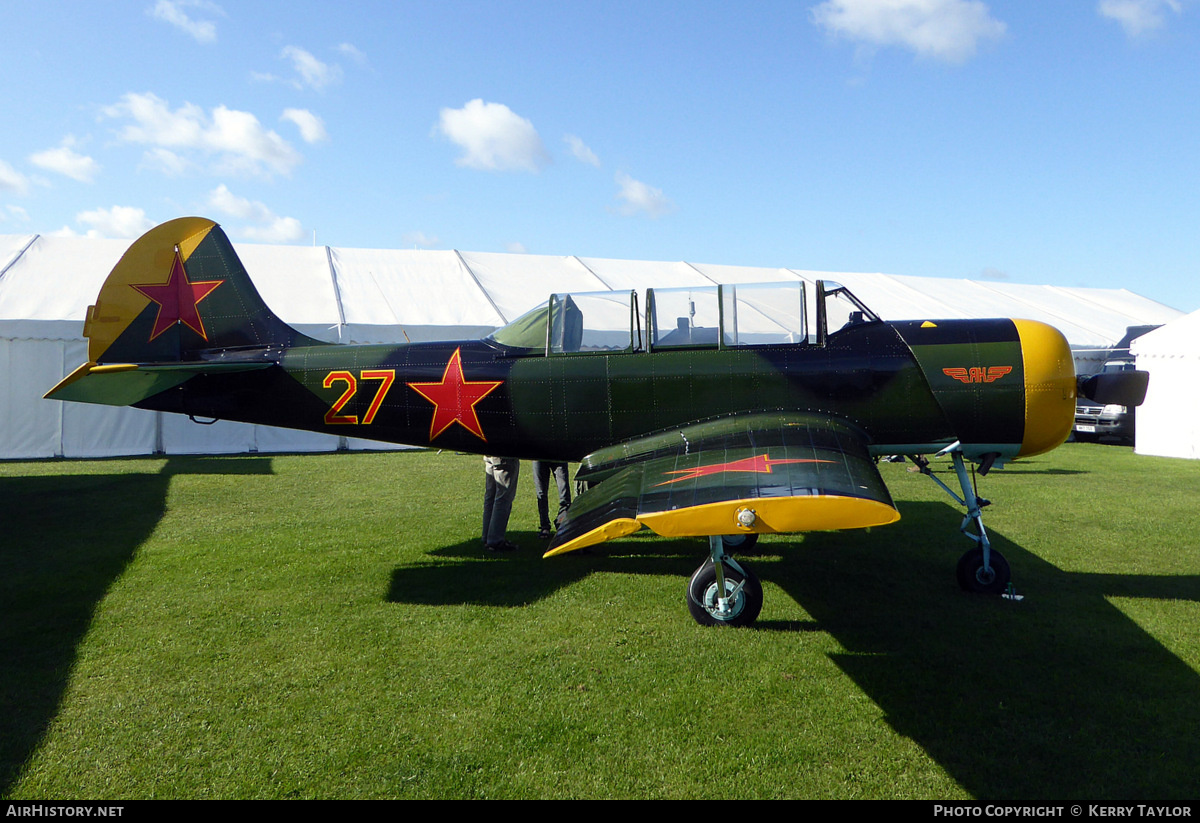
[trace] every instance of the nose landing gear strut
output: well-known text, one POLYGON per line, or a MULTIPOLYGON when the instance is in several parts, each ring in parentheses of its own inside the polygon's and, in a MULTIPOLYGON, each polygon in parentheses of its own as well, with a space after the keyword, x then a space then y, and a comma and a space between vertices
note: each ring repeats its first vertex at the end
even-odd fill
MULTIPOLYGON (((978 545, 963 554, 958 563, 956 573, 959 586, 969 592, 992 594, 1004 594, 1011 583, 1011 571, 1008 563, 1000 552, 992 549, 982 519, 981 510, 991 502, 977 496, 967 471, 961 449, 957 443, 942 452, 950 454, 962 491, 961 497, 931 472, 926 459, 914 456, 909 457, 924 475, 929 477, 967 510, 959 530, 978 545)), ((985 470, 991 466, 992 460, 984 460, 985 470)))

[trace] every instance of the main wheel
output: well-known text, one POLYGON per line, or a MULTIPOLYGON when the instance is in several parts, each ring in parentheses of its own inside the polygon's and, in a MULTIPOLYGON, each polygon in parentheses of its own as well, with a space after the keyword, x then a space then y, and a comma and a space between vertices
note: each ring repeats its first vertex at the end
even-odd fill
POLYGON ((692 617, 701 625, 712 626, 743 626, 751 624, 760 613, 763 601, 763 593, 761 584, 755 575, 743 564, 744 576, 729 565, 723 566, 726 597, 731 596, 723 609, 718 601, 719 592, 714 564, 710 558, 692 576, 688 585, 687 604, 692 617), (739 584, 743 584, 737 594, 733 595, 739 584))
POLYGON ((994 549, 990 551, 990 571, 983 567, 983 551, 980 546, 966 552, 960 559, 957 566, 957 577, 960 587, 968 592, 991 594, 1002 594, 1007 588, 1011 579, 1010 567, 1003 555, 994 549))

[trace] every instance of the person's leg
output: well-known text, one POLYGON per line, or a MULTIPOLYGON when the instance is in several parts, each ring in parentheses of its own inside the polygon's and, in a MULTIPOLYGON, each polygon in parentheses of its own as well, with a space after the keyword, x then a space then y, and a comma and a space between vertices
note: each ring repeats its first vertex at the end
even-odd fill
POLYGON ((533 464, 535 491, 539 521, 540 536, 547 537, 551 526, 549 518, 548 492, 549 478, 554 469, 552 464, 536 460, 533 464))
POLYGON ((517 547, 506 539, 507 526, 516 492, 520 464, 519 460, 510 458, 495 458, 496 462, 491 469, 496 488, 496 492, 493 505, 489 537, 491 546, 500 546, 506 549, 517 547))

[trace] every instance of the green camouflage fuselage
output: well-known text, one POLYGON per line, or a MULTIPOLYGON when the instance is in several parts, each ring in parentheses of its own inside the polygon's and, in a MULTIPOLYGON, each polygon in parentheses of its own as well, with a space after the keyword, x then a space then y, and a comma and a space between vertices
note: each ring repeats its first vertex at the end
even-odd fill
MULTIPOLYGON (((362 346, 318 345, 285 349, 275 366, 249 371, 203 374, 135 405, 144 408, 317 431, 415 445, 538 459, 577 460, 597 449, 650 433, 715 418, 762 411, 816 412, 844 420, 862 431, 874 452, 927 452, 957 442, 1015 455, 1024 435, 1024 378, 1019 337, 1011 321, 949 321, 925 330, 916 323, 866 323, 831 335, 825 345, 795 344, 739 348, 607 353, 533 354, 487 341, 362 346), (1011 367, 1002 380, 967 382, 948 376, 942 369, 999 366, 1011 367)), ((245 355, 232 350, 213 357, 215 362, 238 363, 245 355)))
MULTIPOLYGON (((1060 333, 1047 325, 1025 320, 960 320, 887 323, 859 310, 839 330, 827 332, 825 287, 818 281, 813 328, 789 338, 807 342, 738 345, 736 310, 680 345, 667 330, 651 329, 655 293, 647 292, 646 335, 634 300, 625 308, 629 334, 621 350, 554 345, 554 323, 534 311, 505 328, 521 334, 461 342, 363 346, 323 343, 295 331, 267 308, 222 230, 204 218, 183 218, 156 227, 132 245, 107 279, 85 323, 90 359, 46 395, 57 399, 123 405, 423 446, 535 459, 574 460, 617 443, 706 421, 762 413, 806 414, 843 422, 874 454, 931 452, 959 443, 965 456, 1006 458, 1054 449, 1071 429, 1076 385, 1070 351, 1060 333)), ((723 286, 715 301, 727 306, 723 286)))

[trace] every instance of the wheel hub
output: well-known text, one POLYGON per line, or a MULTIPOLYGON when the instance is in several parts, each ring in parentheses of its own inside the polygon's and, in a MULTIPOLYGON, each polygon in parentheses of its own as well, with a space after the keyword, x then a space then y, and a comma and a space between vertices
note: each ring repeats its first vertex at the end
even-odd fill
POLYGON ((725 621, 734 619, 740 614, 744 607, 745 600, 741 592, 741 584, 735 585, 730 581, 726 581, 726 596, 720 596, 717 584, 713 583, 706 589, 703 599, 703 606, 714 618, 725 621))

